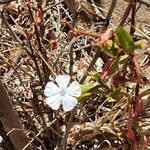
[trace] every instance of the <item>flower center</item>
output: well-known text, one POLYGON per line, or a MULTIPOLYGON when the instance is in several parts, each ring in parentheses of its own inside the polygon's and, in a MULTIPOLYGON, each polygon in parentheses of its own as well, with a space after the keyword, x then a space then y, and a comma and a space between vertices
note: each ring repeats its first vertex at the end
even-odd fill
POLYGON ((60 93, 62 97, 63 96, 64 96, 66 92, 65 93, 65 89, 61 89, 60 93))

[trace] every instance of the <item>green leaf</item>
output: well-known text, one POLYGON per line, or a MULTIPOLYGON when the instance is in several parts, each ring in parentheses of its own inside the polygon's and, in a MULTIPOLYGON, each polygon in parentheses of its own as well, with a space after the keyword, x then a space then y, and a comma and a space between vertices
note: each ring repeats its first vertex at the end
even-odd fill
POLYGON ((96 93, 100 94, 101 93, 105 93, 106 90, 102 87, 100 86, 102 85, 96 84, 98 85, 94 85, 93 83, 87 83, 83 85, 80 85, 82 92, 82 94, 91 93, 96 93))
POLYGON ((83 94, 88 92, 93 88, 96 86, 92 83, 86 83, 81 85, 80 86, 83 94))
POLYGON ((93 71, 88 73, 90 74, 89 75, 95 80, 100 83, 101 81, 102 83, 101 78, 102 73, 101 72, 93 71))
POLYGON ((92 94, 90 90, 96 86, 92 83, 86 83, 81 85, 80 85, 82 92, 81 96, 78 97, 78 101, 81 102, 85 100, 89 97, 90 97, 91 93, 92 94))
POLYGON ((147 42, 146 40, 137 40, 139 41, 135 42, 136 49, 141 49, 145 47, 147 42))
POLYGON ((92 93, 87 93, 83 94, 77 98, 79 102, 81 102, 85 100, 90 97, 92 93))
POLYGON ((128 55, 124 55, 120 57, 118 64, 119 69, 122 69, 124 66, 129 57, 128 55))
POLYGON ((106 94, 106 89, 105 89, 101 87, 100 86, 99 84, 98 86, 97 86, 92 89, 91 90, 92 93, 101 94, 106 94))
POLYGON ((123 69, 123 68, 127 61, 129 57, 129 55, 123 55, 115 59, 112 63, 109 68, 109 73, 111 74, 115 73, 115 72, 120 70, 123 69))
POLYGON ((111 49, 106 50, 110 52, 108 53, 110 53, 112 54, 108 56, 112 57, 118 55, 119 49, 118 45, 114 42, 114 41, 111 40, 107 41, 107 43, 110 48, 111 49))
POLYGON ((106 94, 106 89, 102 88, 101 85, 97 84, 98 85, 94 85, 93 83, 86 83, 82 85, 80 85, 82 91, 82 95, 79 97, 78 98, 79 103, 80 102, 84 100, 85 100, 91 96, 91 94, 95 94, 93 93, 98 94, 106 94))
POLYGON ((119 42, 119 43, 122 47, 125 53, 127 53, 129 55, 133 55, 134 52, 136 47, 133 39, 132 36, 130 36, 128 32, 124 29, 120 27, 116 30, 116 34, 118 38, 119 42))

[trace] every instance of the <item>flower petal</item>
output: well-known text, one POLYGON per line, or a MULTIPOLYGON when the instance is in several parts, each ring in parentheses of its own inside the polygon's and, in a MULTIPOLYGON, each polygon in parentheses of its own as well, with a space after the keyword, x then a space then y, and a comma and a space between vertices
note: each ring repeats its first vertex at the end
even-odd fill
POLYGON ((68 95, 66 93, 66 95, 62 97, 63 110, 66 112, 71 110, 76 106, 78 102, 76 98, 68 95))
POLYGON ((46 104, 50 106, 53 110, 58 110, 60 106, 62 98, 60 94, 59 94, 49 97, 46 98, 46 104))
POLYGON ((48 82, 46 85, 44 92, 45 96, 52 96, 58 94, 60 92, 60 88, 55 84, 52 82, 48 82))
POLYGON ((70 80, 70 76, 66 75, 59 75, 56 77, 56 81, 58 85, 61 89, 63 89, 67 88, 68 85, 70 80))
POLYGON ((76 97, 80 96, 82 91, 81 90, 79 83, 77 81, 73 81, 75 82, 72 82, 68 88, 66 90, 66 94, 70 95, 71 96, 78 96, 76 97))

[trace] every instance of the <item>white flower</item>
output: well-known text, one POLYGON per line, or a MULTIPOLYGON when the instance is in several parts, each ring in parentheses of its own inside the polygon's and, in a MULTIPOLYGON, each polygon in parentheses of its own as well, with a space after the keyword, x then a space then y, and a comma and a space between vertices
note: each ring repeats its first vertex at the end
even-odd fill
POLYGON ((71 110, 76 106, 78 102, 76 98, 77 97, 81 95, 81 89, 78 82, 76 81, 74 81, 68 86, 70 79, 71 78, 67 75, 58 75, 56 78, 57 86, 56 84, 52 82, 48 82, 45 88, 44 92, 45 96, 47 96, 46 100, 46 104, 50 106, 53 110, 58 110, 60 106, 61 103, 63 107, 63 109, 66 112, 71 110))

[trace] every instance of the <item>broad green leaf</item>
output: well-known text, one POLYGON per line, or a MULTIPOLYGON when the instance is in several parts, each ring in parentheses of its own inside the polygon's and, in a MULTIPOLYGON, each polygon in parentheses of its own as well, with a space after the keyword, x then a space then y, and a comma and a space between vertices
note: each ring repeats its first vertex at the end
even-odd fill
POLYGON ((97 94, 105 93, 106 90, 102 87, 100 86, 102 85, 96 84, 98 85, 94 85, 93 83, 87 83, 83 85, 80 85, 82 92, 82 94, 91 93, 99 93, 97 94))
POLYGON ((82 94, 82 95, 78 97, 78 101, 81 102, 85 100, 89 97, 91 97, 89 96, 93 93, 84 93, 86 94, 82 94))
POLYGON ((135 46, 134 40, 133 40, 132 36, 130 36, 128 32, 124 29, 120 27, 120 29, 119 27, 116 31, 117 38, 118 36, 119 43, 122 47, 125 53, 127 53, 129 55, 133 55, 134 51, 136 47, 135 46))
POLYGON ((81 96, 78 97, 78 101, 81 102, 85 100, 89 97, 91 96, 89 95, 93 94, 89 91, 94 87, 96 86, 92 83, 88 83, 80 85, 82 92, 81 96))
POLYGON ((80 86, 83 94, 88 92, 93 88, 96 86, 92 83, 86 83, 82 85, 80 85, 80 86))
POLYGON ((89 75, 95 80, 100 83, 101 81, 102 83, 101 78, 102 73, 101 72, 93 71, 88 73, 90 74, 89 75))
POLYGON ((79 103, 80 102, 87 99, 87 98, 91 96, 91 94, 95 94, 93 93, 98 94, 106 94, 106 90, 104 88, 100 87, 102 85, 95 85, 92 83, 85 83, 87 84, 80 85, 82 91, 82 95, 79 97, 78 98, 79 103))

